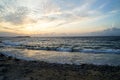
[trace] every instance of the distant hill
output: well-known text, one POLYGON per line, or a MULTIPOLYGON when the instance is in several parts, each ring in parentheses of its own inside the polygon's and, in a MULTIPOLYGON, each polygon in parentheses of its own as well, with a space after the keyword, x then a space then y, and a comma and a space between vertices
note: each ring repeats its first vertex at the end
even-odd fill
POLYGON ((104 31, 94 32, 83 34, 81 35, 86 36, 120 36, 120 28, 109 28, 111 29, 102 30, 104 31))
POLYGON ((30 38, 30 36, 16 36, 16 38, 30 38))

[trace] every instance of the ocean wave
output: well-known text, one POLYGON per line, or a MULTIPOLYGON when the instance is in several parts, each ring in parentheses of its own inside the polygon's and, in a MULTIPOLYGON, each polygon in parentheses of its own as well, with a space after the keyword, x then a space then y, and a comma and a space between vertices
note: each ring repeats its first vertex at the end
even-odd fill
POLYGON ((60 47, 55 50, 57 51, 63 51, 68 52, 72 52, 72 48, 66 48, 60 47))
MULTIPOLYGON (((71 48, 61 48, 63 47, 59 48, 55 48, 43 47, 37 48, 39 47, 34 48, 36 47, 31 48, 33 47, 28 47, 30 48, 26 48, 24 49, 37 50, 41 50, 54 51, 67 52, 77 52, 90 53, 115 53, 120 54, 120 49, 81 49, 75 50, 71 48)), ((20 47, 19 46, 19 48, 20 48, 20 47)))
POLYGON ((84 49, 79 51, 81 52, 94 53, 120 53, 120 49, 98 49, 100 50, 96 49, 98 50, 94 49, 84 49))
POLYGON ((87 65, 87 63, 90 64, 105 65, 120 65, 120 60, 119 55, 115 54, 110 54, 112 55, 107 54, 103 54, 101 55, 97 54, 93 54, 85 53, 87 54, 81 53, 82 54, 76 53, 75 52, 70 54, 68 53, 70 52, 59 52, 53 51, 37 50, 33 50, 21 49, 8 48, 4 49, 1 49, 0 52, 1 53, 7 56, 11 56, 16 58, 30 61, 33 60, 33 61, 38 60, 47 62, 52 63, 68 64, 74 64, 78 65, 86 63, 87 65))
POLYGON ((67 52, 78 52, 91 53, 120 53, 120 49, 84 49, 86 48, 82 49, 80 48, 66 47, 51 47, 47 46, 48 47, 42 47, 38 46, 40 47, 36 46, 28 46, 30 47, 25 47, 25 48, 33 50, 46 50, 50 51, 50 50, 54 51, 67 52))
POLYGON ((20 42, 13 42, 9 40, 6 40, 2 41, 3 46, 2 44, 0 47, 1 47, 5 46, 3 47, 7 46, 6 47, 8 46, 16 48, 21 48, 33 50, 43 50, 54 51, 67 52, 77 52, 90 53, 118 53, 119 54, 120 53, 120 49, 95 49, 89 48, 91 49, 77 47, 67 46, 68 47, 64 46, 59 47, 61 46, 45 46, 31 45, 25 45, 24 43, 20 42))
POLYGON ((19 42, 13 42, 9 40, 6 40, 1 42, 5 45, 14 46, 18 46, 22 44, 19 42))

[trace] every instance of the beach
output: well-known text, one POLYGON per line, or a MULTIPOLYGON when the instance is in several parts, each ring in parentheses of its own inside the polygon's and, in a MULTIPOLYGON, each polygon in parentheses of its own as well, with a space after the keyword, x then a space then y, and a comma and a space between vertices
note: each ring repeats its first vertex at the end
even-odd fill
POLYGON ((41 61, 29 61, 17 59, 13 57, 2 55, 4 54, 0 53, 0 80, 120 80, 120 66, 116 66, 100 65, 84 64, 79 65, 71 64, 63 64, 53 63, 49 63, 41 61))
POLYGON ((0 0, 0 80, 120 80, 120 0, 0 0))

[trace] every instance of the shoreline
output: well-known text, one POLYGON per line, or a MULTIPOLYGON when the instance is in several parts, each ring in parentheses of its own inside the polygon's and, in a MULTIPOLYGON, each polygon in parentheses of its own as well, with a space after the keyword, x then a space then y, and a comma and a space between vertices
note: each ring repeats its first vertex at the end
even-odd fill
POLYGON ((0 53, 0 80, 120 80, 120 66, 101 65, 85 64, 78 65, 72 64, 65 64, 53 63, 49 63, 42 61, 29 61, 23 60, 8 56, 4 56, 6 55, 0 53))

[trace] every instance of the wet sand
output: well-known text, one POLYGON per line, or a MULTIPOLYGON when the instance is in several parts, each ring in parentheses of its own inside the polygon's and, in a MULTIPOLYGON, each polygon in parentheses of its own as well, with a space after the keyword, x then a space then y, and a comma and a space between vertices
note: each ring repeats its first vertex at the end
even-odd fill
POLYGON ((4 56, 4 55, 0 53, 0 80, 120 80, 120 66, 116 66, 100 65, 85 64, 79 65, 62 64, 52 63, 48 63, 40 61, 29 61, 21 60, 11 57, 4 56))

